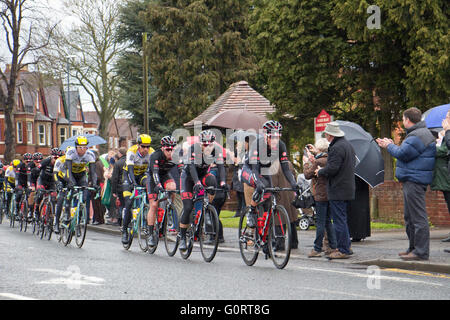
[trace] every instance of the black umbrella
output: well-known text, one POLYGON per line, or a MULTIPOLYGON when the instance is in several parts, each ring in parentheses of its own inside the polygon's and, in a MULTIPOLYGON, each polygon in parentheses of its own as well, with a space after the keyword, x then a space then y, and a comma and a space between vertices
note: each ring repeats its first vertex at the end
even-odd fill
POLYGON ((366 182, 373 188, 384 182, 384 163, 380 149, 374 138, 359 125, 351 122, 338 120, 339 127, 345 133, 345 137, 354 148, 356 155, 356 161, 355 174, 366 182))

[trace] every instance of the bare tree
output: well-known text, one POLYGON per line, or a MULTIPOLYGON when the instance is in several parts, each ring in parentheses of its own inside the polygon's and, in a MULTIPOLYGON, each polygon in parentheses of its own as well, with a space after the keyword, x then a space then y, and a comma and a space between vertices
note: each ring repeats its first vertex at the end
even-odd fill
POLYGON ((43 8, 37 6, 34 1, 20 0, 0 0, 0 20, 4 34, 4 39, 9 57, 0 57, 0 64, 9 64, 10 67, 7 73, 0 69, 0 108, 4 109, 5 119, 5 127, 4 131, 5 139, 5 157, 6 161, 12 160, 15 154, 15 130, 13 120, 13 115, 19 71, 28 66, 38 63, 39 56, 33 55, 48 44, 49 34, 55 28, 48 25, 46 29, 48 33, 43 34, 40 32, 42 23, 42 16, 38 13, 43 8))
POLYGON ((75 84, 81 86, 89 94, 92 103, 100 119, 100 123, 98 128, 100 136, 107 138, 108 125, 114 118, 119 106, 118 99, 118 78, 114 68, 116 57, 125 48, 116 41, 116 32, 119 21, 119 1, 111 0, 67 0, 65 3, 66 13, 77 20, 69 30, 65 29, 60 25, 53 34, 50 45, 43 50, 46 63, 45 69, 50 72, 66 70, 66 66, 69 66, 70 76, 76 80, 75 84))

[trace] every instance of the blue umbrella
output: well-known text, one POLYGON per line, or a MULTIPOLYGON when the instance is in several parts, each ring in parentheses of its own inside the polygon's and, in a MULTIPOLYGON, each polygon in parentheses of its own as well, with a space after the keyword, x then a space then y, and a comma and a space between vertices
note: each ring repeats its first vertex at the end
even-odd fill
POLYGON ((75 142, 76 138, 80 136, 84 136, 87 138, 88 142, 88 147, 91 147, 96 145, 103 144, 107 143, 107 141, 101 137, 97 135, 90 134, 86 134, 84 135, 79 135, 73 136, 67 139, 63 142, 59 148, 61 150, 65 150, 70 146, 75 147, 75 142))
POLYGON ((446 115, 450 108, 450 104, 446 104, 438 106, 437 106, 428 110, 423 114, 423 118, 428 128, 442 128, 442 122, 446 116, 446 115))

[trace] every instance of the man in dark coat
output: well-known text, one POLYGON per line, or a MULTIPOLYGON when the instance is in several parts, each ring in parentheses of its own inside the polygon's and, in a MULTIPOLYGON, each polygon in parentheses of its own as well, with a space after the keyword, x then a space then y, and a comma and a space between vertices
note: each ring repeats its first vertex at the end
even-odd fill
POLYGON ((127 149, 122 146, 119 150, 119 159, 115 162, 111 179, 111 185, 112 189, 111 190, 114 198, 119 199, 120 204, 118 207, 119 216, 118 217, 118 224, 121 225, 123 208, 124 206, 124 202, 122 186, 122 177, 124 165, 125 165, 127 149))
POLYGON ((355 198, 355 179, 354 175, 355 167, 355 152, 352 146, 344 137, 345 133, 340 129, 337 121, 328 123, 324 132, 326 138, 330 143, 328 154, 328 159, 325 168, 318 169, 315 174, 319 177, 323 176, 328 179, 327 188, 327 193, 336 234, 337 246, 337 250, 328 256, 329 259, 343 259, 348 258, 351 253, 350 249, 351 243, 347 221, 347 212, 348 202, 355 198))
POLYGON ((404 199, 404 215, 406 231, 409 241, 409 248, 404 252, 398 254, 404 260, 429 260, 429 246, 430 236, 428 220, 428 216, 425 203, 425 193, 428 185, 432 183, 434 164, 435 166, 436 145, 434 136, 426 126, 425 122, 421 120, 422 112, 416 108, 409 108, 403 114, 403 123, 407 134, 404 140, 400 146, 396 146, 390 138, 377 139, 378 146, 386 148, 390 155, 397 159, 396 168, 396 178, 402 183, 404 199))

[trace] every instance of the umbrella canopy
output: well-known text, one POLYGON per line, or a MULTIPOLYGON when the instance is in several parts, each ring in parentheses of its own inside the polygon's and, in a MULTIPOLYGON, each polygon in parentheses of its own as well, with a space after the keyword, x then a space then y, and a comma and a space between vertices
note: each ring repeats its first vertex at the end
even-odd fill
POLYGON ((91 134, 87 134, 85 135, 79 135, 73 136, 67 139, 63 142, 59 148, 61 150, 65 150, 70 146, 75 147, 75 142, 77 137, 81 136, 85 136, 87 138, 88 142, 88 147, 91 147, 96 145, 103 144, 107 143, 107 141, 101 137, 96 135, 91 134))
POLYGON ((268 120, 265 116, 248 111, 244 110, 227 110, 219 113, 206 122, 206 125, 213 127, 217 127, 235 129, 240 129, 247 130, 252 129, 256 131, 262 128, 263 124, 268 120))
POLYGON ((384 182, 384 162, 378 145, 375 141, 374 138, 359 125, 351 122, 338 120, 340 129, 345 132, 345 137, 354 148, 356 155, 356 161, 355 174, 367 183, 373 188, 384 182))
POLYGON ((446 116, 447 113, 450 109, 450 104, 446 104, 438 106, 437 106, 430 109, 425 112, 422 117, 422 120, 424 120, 428 128, 442 128, 442 122, 446 116))

